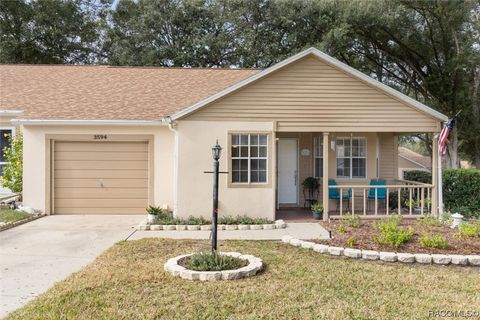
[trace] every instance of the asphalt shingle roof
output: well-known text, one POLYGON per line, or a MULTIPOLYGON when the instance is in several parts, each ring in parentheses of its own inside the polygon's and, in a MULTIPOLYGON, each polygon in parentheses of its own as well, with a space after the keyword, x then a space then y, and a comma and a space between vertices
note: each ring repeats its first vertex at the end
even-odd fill
POLYGON ((29 119, 122 120, 157 120, 181 110, 261 71, 257 69, 231 69, 128 67, 91 66, 43 65, 0 65, 0 110, 24 110, 23 114, 18 118, 29 119))

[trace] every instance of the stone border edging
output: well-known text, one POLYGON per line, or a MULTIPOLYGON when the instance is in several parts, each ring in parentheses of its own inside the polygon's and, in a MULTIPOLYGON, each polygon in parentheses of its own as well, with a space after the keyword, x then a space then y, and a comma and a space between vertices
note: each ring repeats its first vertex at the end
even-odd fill
MULTIPOLYGON (((160 231, 164 230, 169 231, 211 231, 212 229, 211 224, 205 225, 158 225, 154 224, 150 225, 142 221, 136 228, 137 230, 146 231, 150 230, 153 231, 160 231)), ((286 223, 282 220, 277 220, 271 224, 250 224, 226 225, 218 224, 218 230, 224 230, 228 231, 237 230, 267 230, 282 229, 287 227, 286 223)))
POLYGON ((314 243, 314 242, 300 240, 288 235, 282 236, 282 242, 298 247, 306 249, 311 249, 317 252, 327 254, 334 256, 343 256, 354 259, 373 260, 380 260, 386 262, 418 263, 423 264, 449 265, 450 264, 464 266, 473 266, 480 267, 480 255, 463 255, 441 254, 407 253, 385 252, 380 252, 372 250, 366 250, 351 248, 346 248, 314 243))
POLYGON ((10 229, 23 224, 40 218, 46 216, 45 214, 41 214, 37 215, 20 220, 14 222, 8 223, 5 224, 0 226, 0 232, 3 231, 10 229))
POLYGON ((181 255, 170 259, 164 264, 164 270, 170 273, 174 276, 189 280, 209 281, 218 280, 232 280, 255 276, 263 267, 263 263, 261 259, 251 255, 246 255, 236 252, 218 252, 222 254, 238 258, 243 260, 247 260, 249 264, 241 268, 232 270, 214 271, 196 271, 187 269, 179 264, 183 259, 192 255, 192 254, 181 255))

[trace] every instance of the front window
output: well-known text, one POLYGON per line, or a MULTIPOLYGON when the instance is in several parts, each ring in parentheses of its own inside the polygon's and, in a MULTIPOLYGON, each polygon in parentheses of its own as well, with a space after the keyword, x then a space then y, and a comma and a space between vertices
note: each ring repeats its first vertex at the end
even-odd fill
POLYGON ((317 136, 314 140, 314 176, 317 178, 322 178, 323 176, 323 139, 317 136))
POLYGON ((231 138, 232 172, 232 183, 267 183, 267 168, 268 136, 265 134, 233 134, 231 138))
POLYGON ((0 176, 3 176, 3 170, 4 168, 7 164, 8 163, 6 158, 5 157, 4 153, 4 149, 10 147, 11 145, 11 139, 13 136, 13 129, 7 129, 3 128, 5 129, 0 129, 0 176))
POLYGON ((364 137, 341 137, 336 139, 336 150, 337 172, 337 178, 366 178, 367 151, 366 138, 364 137))

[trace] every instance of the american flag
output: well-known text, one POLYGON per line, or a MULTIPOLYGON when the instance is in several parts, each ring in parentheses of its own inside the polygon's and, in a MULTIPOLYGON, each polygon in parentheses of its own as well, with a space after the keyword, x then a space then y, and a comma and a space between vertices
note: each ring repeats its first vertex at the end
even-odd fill
POLYGON ((448 121, 443 128, 440 134, 439 139, 439 147, 442 154, 442 156, 446 154, 448 138, 450 133, 453 128, 455 124, 455 117, 452 118, 448 120, 448 121))

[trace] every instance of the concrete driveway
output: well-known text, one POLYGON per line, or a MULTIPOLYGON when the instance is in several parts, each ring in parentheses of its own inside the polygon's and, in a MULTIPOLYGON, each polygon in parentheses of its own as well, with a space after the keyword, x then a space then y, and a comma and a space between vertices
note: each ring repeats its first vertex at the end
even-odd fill
POLYGON ((101 216, 87 215, 56 216, 54 214, 5 231, 0 232, 0 317, 4 317, 8 313, 20 307, 72 273, 77 271, 92 261, 102 252, 117 242, 125 239, 134 231, 133 227, 142 220, 144 216, 118 215, 101 216))

